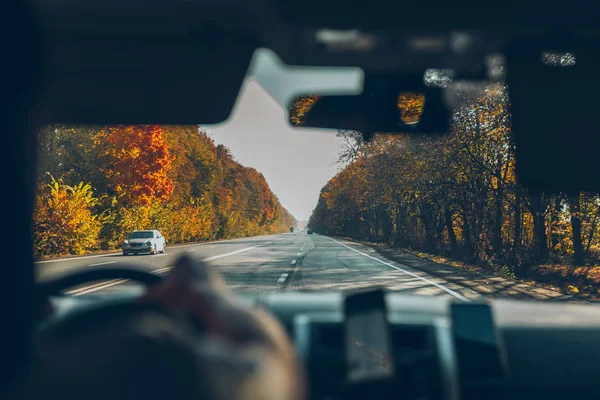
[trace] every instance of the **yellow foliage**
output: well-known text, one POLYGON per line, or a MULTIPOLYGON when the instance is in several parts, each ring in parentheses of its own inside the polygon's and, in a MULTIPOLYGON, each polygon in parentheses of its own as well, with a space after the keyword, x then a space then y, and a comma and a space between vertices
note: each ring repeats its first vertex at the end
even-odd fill
POLYGON ((98 200, 93 197, 92 185, 81 183, 77 186, 71 187, 51 177, 51 183, 40 189, 36 201, 36 212, 34 213, 33 224, 34 255, 38 257, 52 254, 82 254, 87 250, 97 249, 98 244, 98 238, 102 225, 101 217, 93 213, 93 208, 98 200))
POLYGON ((578 294, 580 292, 578 288, 577 287, 572 285, 568 285, 567 288, 568 293, 573 294, 578 294))

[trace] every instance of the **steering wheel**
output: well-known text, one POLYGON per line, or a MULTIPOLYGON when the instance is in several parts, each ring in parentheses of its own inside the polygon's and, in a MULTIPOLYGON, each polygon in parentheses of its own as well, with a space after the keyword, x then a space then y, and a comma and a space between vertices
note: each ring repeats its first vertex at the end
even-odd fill
MULTIPOLYGON (((194 348, 195 344, 203 333, 202 326, 183 315, 179 315, 156 304, 142 304, 135 299, 118 301, 93 303, 81 309, 52 317, 35 338, 40 378, 39 387, 40 393, 53 398, 74 398, 75 393, 85 393, 95 399, 118 398, 158 398, 159 392, 163 398, 194 398, 203 397, 196 390, 199 386, 194 348), (181 393, 181 388, 187 388, 187 393, 181 393)), ((132 265, 122 264, 115 268, 92 269, 70 274, 38 286, 39 294, 45 298, 56 295, 71 287, 92 281, 114 279, 126 279, 137 282, 149 287, 163 281, 162 277, 136 269, 132 265)))

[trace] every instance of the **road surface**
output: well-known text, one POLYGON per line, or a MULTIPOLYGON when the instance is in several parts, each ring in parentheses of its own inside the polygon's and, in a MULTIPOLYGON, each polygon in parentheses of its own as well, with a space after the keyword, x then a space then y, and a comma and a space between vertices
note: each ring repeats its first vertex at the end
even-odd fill
MULTIPOLYGON (((150 255, 138 255, 106 254, 41 261, 36 263, 39 280, 45 280, 82 269, 103 266, 117 266, 120 261, 127 261, 146 271, 161 275, 166 274, 179 256, 185 254, 197 260, 202 260, 216 267, 236 292, 254 292, 287 290, 308 291, 354 291, 376 286, 384 286, 386 290, 414 295, 447 296, 463 301, 489 296, 489 284, 481 284, 475 279, 459 280, 441 275, 433 275, 386 258, 370 247, 350 241, 301 232, 168 247, 166 254, 150 255), (477 289, 485 286, 485 290, 477 289)), ((77 296, 109 291, 128 289, 139 290, 139 286, 122 280, 91 283, 71 289, 68 293, 77 296)), ((511 297, 509 293, 501 297, 511 297)))

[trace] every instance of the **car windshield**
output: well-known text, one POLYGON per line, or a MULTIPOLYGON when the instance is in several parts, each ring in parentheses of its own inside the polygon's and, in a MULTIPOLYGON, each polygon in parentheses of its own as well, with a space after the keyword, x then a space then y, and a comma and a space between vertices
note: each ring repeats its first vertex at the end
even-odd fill
MULTIPOLYGON (((600 196, 590 193, 559 194, 529 193, 515 179, 515 158, 506 85, 493 82, 459 99, 453 110, 451 132, 444 136, 382 134, 365 143, 358 131, 301 130, 287 125, 284 106, 258 80, 249 80, 229 122, 219 126, 187 125, 119 125, 103 126, 47 125, 40 131, 41 151, 36 209, 33 221, 34 250, 40 275, 50 277, 57 265, 73 270, 104 262, 117 262, 137 249, 123 247, 124 238, 152 238, 152 231, 132 232, 141 229, 158 229, 165 239, 149 255, 131 258, 164 274, 183 253, 217 267, 236 292, 305 291, 357 291, 377 287, 409 295, 444 296, 462 300, 501 297, 542 300, 583 301, 595 299, 600 288, 600 196), (92 255, 106 258, 64 257, 74 255, 92 255)), ((110 287, 126 290, 129 284, 110 287)))
POLYGON ((149 238, 153 238, 153 232, 151 231, 142 231, 140 232, 134 232, 129 235, 128 239, 138 239, 149 238))

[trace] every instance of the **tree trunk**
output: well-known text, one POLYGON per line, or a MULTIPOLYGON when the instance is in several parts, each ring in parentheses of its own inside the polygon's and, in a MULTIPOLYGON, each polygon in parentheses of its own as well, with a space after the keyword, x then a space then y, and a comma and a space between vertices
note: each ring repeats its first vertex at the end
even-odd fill
POLYGON ((474 248, 471 236, 472 235, 472 231, 470 222, 470 218, 465 214, 463 217, 463 239, 464 243, 463 248, 464 248, 463 257, 467 262, 471 262, 475 260, 474 248))
POLYGON ((446 248, 444 237, 445 225, 443 221, 443 216, 441 216, 439 211, 437 211, 435 217, 435 221, 434 225, 435 225, 436 240, 438 249, 442 247, 446 248))
POLYGON ((405 232, 404 226, 405 222, 404 214, 404 206, 400 205, 397 212, 396 219, 396 232, 394 241, 394 245, 400 247, 404 247, 405 242, 404 238, 405 232))
POLYGON ((578 192, 576 195, 570 196, 568 198, 569 205, 571 217, 572 236, 573 248, 574 248, 573 265, 582 265, 585 259, 585 255, 582 241, 582 237, 581 233, 582 229, 581 225, 580 208, 580 197, 578 192))
POLYGON ((494 224, 492 234, 492 244, 497 262, 503 262, 502 228, 503 216, 503 191, 501 187, 496 190, 494 202, 495 200, 494 224))
POLYGON ((588 236, 587 242, 585 250, 586 258, 589 254, 589 251, 594 239, 595 233, 597 227, 598 219, 600 216, 600 209, 599 207, 594 215, 594 216, 590 225, 590 232, 588 236))
POLYGON ((560 214, 561 208, 562 199, 560 195, 556 195, 554 199, 554 204, 553 211, 551 219, 551 250, 555 250, 559 243, 559 238, 556 232, 556 224, 558 223, 560 214))
POLYGON ((421 212, 422 220, 425 231, 425 245, 426 251, 431 253, 435 252, 436 248, 435 237, 435 231, 431 207, 422 201, 421 204, 421 212))
POLYGON ((541 193, 532 193, 529 195, 534 227, 534 238, 535 252, 538 260, 545 260, 549 257, 549 253, 545 225, 545 211, 543 205, 543 198, 541 193))
POLYGON ((520 249, 521 245, 522 226, 521 223, 521 187, 517 184, 515 187, 515 194, 514 217, 514 222, 513 241, 511 259, 513 263, 517 262, 518 253, 520 249))
POLYGON ((444 212, 445 219, 445 223, 448 235, 451 253, 451 256, 455 258, 459 256, 459 250, 457 240, 452 221, 452 214, 449 208, 446 208, 444 212))
POLYGON ((391 239, 393 234, 393 222, 391 217, 389 213, 382 209, 381 214, 382 235, 385 243, 391 243, 391 239))

